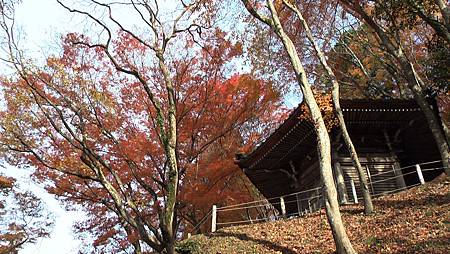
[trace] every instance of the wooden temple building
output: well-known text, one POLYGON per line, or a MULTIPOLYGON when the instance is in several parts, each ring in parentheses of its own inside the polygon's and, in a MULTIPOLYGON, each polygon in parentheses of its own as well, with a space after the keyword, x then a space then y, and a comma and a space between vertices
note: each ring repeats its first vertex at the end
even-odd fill
MULTIPOLYGON (((416 169, 413 165, 421 163, 440 160, 439 153, 432 134, 428 126, 424 115, 417 104, 412 100, 340 100, 349 133, 358 152, 363 168, 365 168, 371 194, 376 196, 415 184, 419 182, 417 174, 412 174, 416 169)), ((293 195, 289 194, 322 186, 319 168, 316 143, 316 136, 311 122, 300 117, 302 111, 299 106, 291 114, 271 135, 254 150, 246 155, 237 155, 237 163, 251 181, 267 199, 286 195, 285 199, 287 215, 295 215, 307 207, 311 208, 311 202, 318 209, 323 202, 322 198, 312 199, 318 196, 320 190, 293 195)), ((361 197, 358 177, 342 137, 339 127, 335 127, 330 134, 332 149, 332 159, 333 173, 337 184, 340 201, 354 202, 350 183, 350 179, 355 183, 358 197, 361 197)), ((444 171, 441 169, 422 173, 427 182, 444 171)), ((272 203, 279 210, 278 200, 274 199, 272 203)), ((429 167, 442 167, 439 161, 429 167)), ((434 109, 437 114, 437 108, 435 104, 434 109)))

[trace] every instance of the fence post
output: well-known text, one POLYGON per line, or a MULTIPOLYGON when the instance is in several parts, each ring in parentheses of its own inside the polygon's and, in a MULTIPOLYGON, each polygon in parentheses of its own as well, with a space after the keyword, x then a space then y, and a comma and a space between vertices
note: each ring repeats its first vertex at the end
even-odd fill
POLYGON ((284 218, 286 215, 286 211, 284 197, 280 197, 280 203, 282 215, 284 218))
POLYGON ((425 182, 422 172, 422 171, 419 164, 416 164, 416 169, 420 182, 422 185, 426 183, 425 182))
POLYGON ((350 181, 353 197, 355 205, 357 202, 358 204, 358 199, 355 186, 354 182, 351 178, 350 181))
POLYGON ((217 206, 215 205, 213 205, 212 210, 212 217, 211 232, 215 232, 216 230, 217 214, 217 206))

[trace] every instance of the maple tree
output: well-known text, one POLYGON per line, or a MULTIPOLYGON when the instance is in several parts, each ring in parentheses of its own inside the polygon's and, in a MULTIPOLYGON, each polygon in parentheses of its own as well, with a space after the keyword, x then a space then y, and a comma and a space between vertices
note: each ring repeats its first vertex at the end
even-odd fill
POLYGON ((355 26, 358 28, 352 28, 340 34, 336 44, 332 50, 327 55, 331 65, 341 85, 341 97, 346 98, 406 98, 410 97, 410 93, 406 86, 405 82, 399 76, 396 69, 391 67, 393 63, 388 58, 376 45, 376 38, 371 31, 364 27, 355 26))
MULTIPOLYGON (((103 22, 84 12, 65 7, 72 11, 87 15, 110 33, 105 45, 85 35, 69 34, 63 38, 61 55, 49 56, 45 66, 30 65, 23 56, 17 57, 20 50, 13 40, 9 41, 9 50, 16 76, 6 77, 1 82, 7 107, 1 113, 1 146, 9 151, 3 155, 12 164, 27 164, 36 167, 35 176, 48 184, 47 190, 59 196, 70 207, 82 207, 89 219, 77 225, 77 231, 90 233, 94 239, 93 248, 105 251, 131 250, 138 254, 151 250, 172 253, 177 233, 185 227, 181 215, 187 204, 195 203, 196 195, 184 195, 191 188, 193 165, 207 163, 200 174, 210 176, 212 182, 215 174, 236 174, 236 166, 226 168, 235 148, 254 143, 280 120, 279 115, 280 95, 270 83, 255 79, 249 75, 230 75, 228 63, 242 54, 241 45, 225 39, 226 34, 217 29, 202 32, 202 36, 193 34, 201 26, 195 23, 182 29, 175 25, 172 35, 160 26, 156 16, 153 25, 163 34, 156 34, 156 44, 151 44, 123 27, 117 33, 105 26, 103 22), (178 42, 169 45, 170 39, 176 37, 178 42), (182 200, 177 197, 182 192, 182 200)), ((204 10, 201 1, 184 7, 182 14, 193 15, 193 11, 204 10)), ((98 4, 108 10, 112 6, 98 4)), ((235 182, 235 194, 240 183, 235 182)), ((242 194, 236 194, 233 198, 242 198, 242 194)), ((212 205, 204 200, 200 205, 212 205)), ((116 21, 111 13, 110 20, 116 21)))
MULTIPOLYGON (((230 124, 238 127, 224 135, 214 144, 206 149, 196 157, 194 163, 190 163, 186 168, 186 174, 183 181, 180 197, 182 209, 181 214, 190 225, 186 225, 187 229, 197 232, 204 232, 209 229, 209 224, 198 225, 211 209, 213 204, 220 206, 249 201, 259 197, 255 188, 249 181, 244 174, 234 162, 235 152, 247 153, 287 116, 287 111, 279 104, 280 95, 270 83, 258 81, 247 75, 233 77, 220 87, 226 89, 210 89, 217 92, 202 105, 205 116, 199 116, 199 127, 207 124, 209 128, 201 127, 203 137, 218 133, 214 127, 222 128, 230 124), (228 115, 236 110, 241 114, 241 118, 246 119, 245 123, 237 119, 223 119, 223 116, 228 115), (214 120, 206 120, 208 115, 214 116, 214 120), (240 99, 235 96, 239 95, 240 99)), ((240 216, 236 214, 226 216, 240 216)))
MULTIPOLYGON (((248 152, 254 145, 281 121, 286 114, 280 106, 280 95, 270 83, 258 81, 247 75, 234 76, 223 83, 210 82, 203 85, 195 85, 190 88, 196 91, 191 96, 199 99, 198 104, 188 100, 185 106, 191 108, 182 122, 184 129, 180 132, 180 137, 185 145, 180 148, 180 153, 186 154, 186 162, 183 167, 184 174, 180 188, 180 215, 184 220, 185 233, 194 229, 211 208, 213 204, 223 205, 248 201, 255 198, 249 182, 243 173, 233 161, 237 149, 248 152), (217 142, 211 144, 212 140, 217 142)), ((208 228, 207 223, 202 227, 196 228, 196 232, 204 231, 208 228)), ((222 51, 219 47, 217 53, 222 51)))

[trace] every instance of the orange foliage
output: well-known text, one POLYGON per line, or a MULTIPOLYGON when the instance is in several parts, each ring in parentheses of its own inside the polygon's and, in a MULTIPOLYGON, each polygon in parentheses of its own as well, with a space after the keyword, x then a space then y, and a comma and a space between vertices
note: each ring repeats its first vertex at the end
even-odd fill
MULTIPOLYGON (((329 133, 336 126, 338 126, 338 120, 335 114, 332 97, 333 96, 329 93, 323 93, 315 89, 313 89, 316 101, 321 111, 324 122, 329 133)), ((301 106, 302 113, 300 116, 300 120, 312 121, 309 113, 309 109, 307 108, 306 104, 303 103, 301 106)))
MULTIPOLYGON (((6 109, 0 112, 2 131, 0 137, 2 143, 13 149, 5 155, 10 163, 24 163, 36 167, 35 176, 41 181, 47 183, 47 189, 65 200, 67 205, 82 205, 88 213, 88 220, 77 225, 78 231, 93 233, 95 247, 109 250, 124 249, 137 241, 138 230, 126 224, 119 214, 113 197, 99 180, 100 174, 92 168, 100 168, 102 173, 123 198, 133 203, 134 207, 125 208, 130 215, 143 220, 150 227, 159 228, 159 221, 164 203, 166 160, 159 136, 156 111, 141 84, 128 76, 118 73, 100 50, 72 45, 72 41, 89 41, 86 37, 70 33, 63 42, 63 55, 48 58, 47 64, 31 75, 0 81, 6 100, 6 109)), ((194 209, 208 209, 213 203, 250 200, 252 193, 244 188, 249 184, 233 162, 234 152, 241 146, 251 147, 258 139, 280 121, 278 117, 281 96, 270 83, 245 74, 229 75, 227 64, 242 55, 242 44, 229 42, 222 31, 216 31, 205 38, 203 49, 195 48, 190 40, 186 39, 185 46, 191 48, 168 60, 172 69, 176 100, 178 137, 176 150, 180 175, 178 211, 181 218, 194 209)), ((147 53, 132 38, 122 35, 119 39, 112 42, 121 54, 118 58, 122 65, 138 68, 145 76, 149 88, 157 98, 163 112, 168 110, 165 95, 166 91, 157 84, 164 81, 157 66, 135 63, 141 59, 145 59, 147 53)), ((180 230, 186 229, 190 222, 182 221, 180 230)), ((203 215, 197 212, 195 219, 203 215)))

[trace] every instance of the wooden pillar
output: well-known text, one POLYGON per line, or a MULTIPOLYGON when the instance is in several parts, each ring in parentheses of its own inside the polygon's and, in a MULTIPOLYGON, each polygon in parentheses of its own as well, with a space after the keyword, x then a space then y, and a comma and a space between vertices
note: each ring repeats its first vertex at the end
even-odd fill
POLYGON ((333 167, 335 182, 338 194, 339 200, 341 204, 345 204, 348 203, 348 198, 346 186, 343 172, 339 160, 340 162, 340 157, 338 152, 339 150, 343 145, 341 142, 342 135, 342 131, 340 131, 336 136, 333 142, 331 151, 333 167))
MULTIPOLYGON (((400 168, 400 165, 397 160, 392 166, 394 174, 395 174, 396 178, 396 183, 398 188, 402 188, 406 187, 406 185, 404 179, 403 174, 400 168)), ((396 158, 395 158, 396 160, 398 159, 396 158)))
POLYGON ((356 190, 355 185, 353 179, 351 179, 350 181, 353 197, 355 205, 356 204, 358 203, 358 199, 356 190))
POLYGON ((248 208, 244 209, 246 210, 247 220, 251 221, 250 222, 250 224, 253 224, 253 222, 250 212, 248 208))
POLYGON ((396 177, 396 183, 398 188, 402 188, 406 187, 405 180, 404 182, 403 174, 400 168, 400 164, 398 162, 398 158, 393 149, 392 143, 386 130, 383 130, 384 137, 389 150, 390 155, 395 161, 395 162, 392 166, 394 174, 396 177))
POLYGON ((340 199, 340 203, 343 204, 349 203, 348 202, 348 200, 347 191, 343 174, 339 161, 336 161, 334 164, 334 168, 336 181, 337 189, 340 199))
POLYGON ((320 195, 319 189, 316 189, 315 192, 315 198, 314 207, 314 211, 316 211, 320 209, 320 205, 319 203, 320 199, 319 198, 319 193, 320 195))

